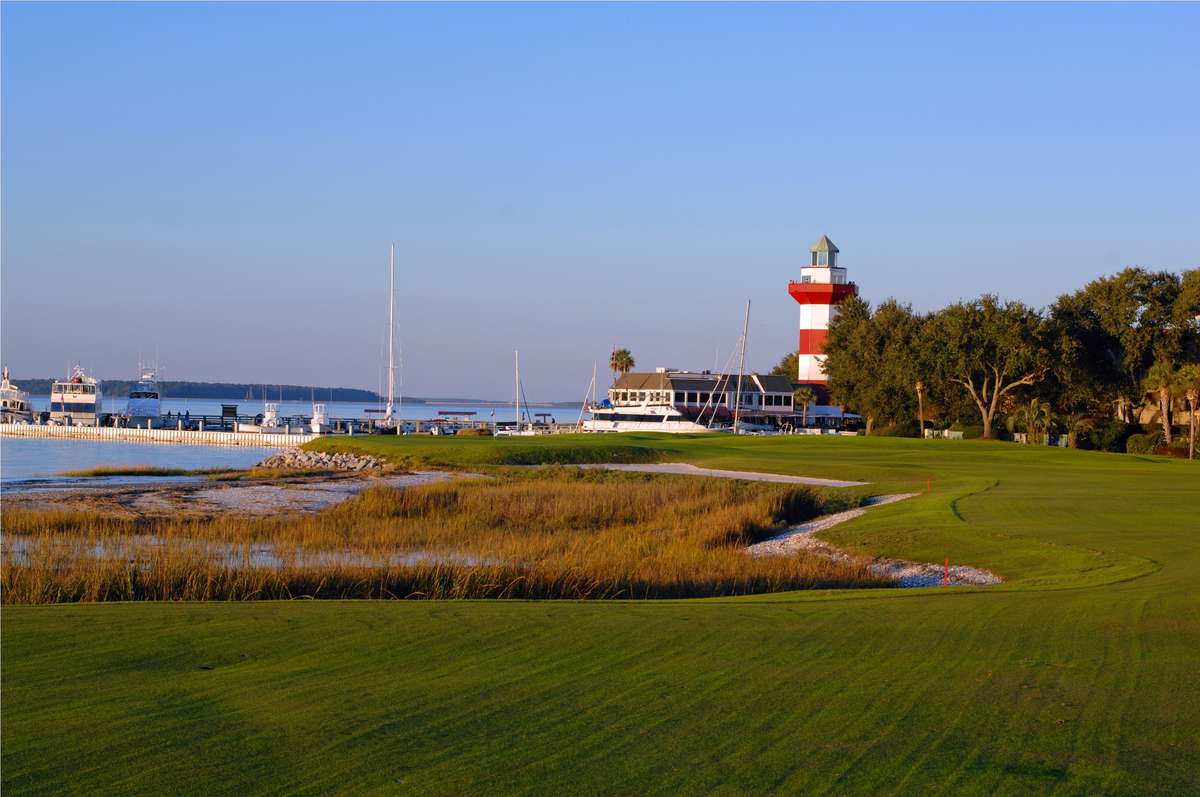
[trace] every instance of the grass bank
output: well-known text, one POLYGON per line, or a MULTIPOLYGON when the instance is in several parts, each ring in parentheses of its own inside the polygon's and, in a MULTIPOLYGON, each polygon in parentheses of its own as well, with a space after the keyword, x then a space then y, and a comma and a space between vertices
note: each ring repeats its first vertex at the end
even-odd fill
MULTIPOLYGON (((812 591, 696 601, 288 602, 10 606, 3 607, 3 787, 5 794, 251 793, 562 794, 713 794, 1178 795, 1200 793, 1200 596, 1195 585, 1200 566, 1200 466, 1177 460, 984 443, 866 438, 621 438, 622 445, 659 446, 658 456, 705 466, 871 481, 849 493, 923 492, 920 497, 875 510, 826 534, 843 546, 904 558, 973 564, 1000 572, 1009 582, 989 589, 812 591)), ((446 462, 497 455, 453 441, 399 439, 397 456, 417 454, 446 462)))
POLYGON ((351 438, 321 438, 305 445, 307 449, 331 453, 369 454, 403 468, 506 466, 527 465, 616 463, 648 463, 662 461, 670 453, 654 443, 663 436, 563 435, 528 437, 438 437, 423 435, 405 436, 362 436, 351 438))

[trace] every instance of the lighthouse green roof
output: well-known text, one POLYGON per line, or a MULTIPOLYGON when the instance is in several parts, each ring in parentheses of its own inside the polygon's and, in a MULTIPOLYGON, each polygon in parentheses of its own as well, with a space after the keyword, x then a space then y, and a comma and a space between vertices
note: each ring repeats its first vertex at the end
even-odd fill
POLYGON ((821 252, 831 252, 836 253, 840 251, 826 235, 822 235, 820 239, 811 247, 810 251, 814 253, 821 252))

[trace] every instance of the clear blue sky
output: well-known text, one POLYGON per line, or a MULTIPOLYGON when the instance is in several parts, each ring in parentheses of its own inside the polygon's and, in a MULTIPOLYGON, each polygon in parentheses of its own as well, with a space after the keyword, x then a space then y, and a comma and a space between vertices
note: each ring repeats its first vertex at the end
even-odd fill
POLYGON ((378 386, 385 321, 387 244, 397 243, 406 392, 418 395, 506 396, 517 347, 530 399, 577 399, 614 343, 632 349, 640 366, 711 367, 717 349, 723 361, 739 335, 743 302, 753 299, 749 365, 764 371, 795 344, 798 310, 786 292, 814 239, 827 232, 868 300, 895 296, 924 310, 987 291, 1041 305, 1089 280, 1131 264, 1177 270, 1200 265, 1200 5, 743 5, 3 4, 2 357, 18 377, 56 375, 75 359, 107 378, 131 377, 139 351, 158 355, 170 378, 378 386))

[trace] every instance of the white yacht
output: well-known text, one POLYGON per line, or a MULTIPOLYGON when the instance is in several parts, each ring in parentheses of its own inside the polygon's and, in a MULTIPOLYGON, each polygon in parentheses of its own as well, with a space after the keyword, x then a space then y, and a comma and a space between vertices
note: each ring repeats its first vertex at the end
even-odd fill
POLYGON ((608 391, 608 398, 591 404, 587 409, 591 417, 582 423, 583 430, 592 432, 627 431, 692 432, 731 431, 733 422, 734 397, 741 382, 741 407, 739 411, 739 431, 778 429, 793 415, 791 382, 786 377, 751 373, 742 375, 679 371, 659 367, 654 373, 628 373, 621 376, 608 391))
POLYGON ((280 434, 290 430, 286 427, 279 424, 279 404, 275 402, 264 402, 264 412, 257 418, 255 423, 237 423, 235 429, 239 432, 270 434, 280 434))
POLYGON ((152 369, 142 368, 140 374, 140 378, 130 391, 125 413, 127 426, 139 428, 155 428, 160 425, 161 417, 161 397, 156 378, 156 372, 152 369))
POLYGON ((32 413, 27 394, 18 388, 10 382, 8 367, 3 367, 0 382, 0 422, 7 423, 30 423, 32 419, 32 413))
POLYGON ((50 423, 64 425, 95 426, 100 425, 102 418, 102 398, 100 381, 87 375, 80 366, 76 365, 67 379, 54 382, 51 389, 50 416, 50 423))
POLYGON ((312 406, 312 417, 310 423, 310 432, 313 434, 325 434, 331 432, 332 428, 328 421, 328 417, 326 404, 322 403, 314 402, 312 406))

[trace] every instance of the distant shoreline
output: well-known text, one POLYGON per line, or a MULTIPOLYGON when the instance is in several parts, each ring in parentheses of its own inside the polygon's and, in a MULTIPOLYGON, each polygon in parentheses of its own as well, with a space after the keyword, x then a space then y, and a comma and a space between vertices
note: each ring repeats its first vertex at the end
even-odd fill
MULTIPOLYGON (((352 403, 381 404, 385 399, 373 391, 353 388, 292 385, 262 385, 243 383, 219 383, 175 381, 161 381, 159 385, 164 399, 203 399, 229 402, 248 401, 277 401, 306 402, 314 400, 352 403)), ((464 398, 423 397, 403 396, 403 403, 423 405, 446 405, 484 407, 497 407, 510 406, 513 401, 464 398)), ((33 396, 48 397, 54 378, 14 380, 14 385, 33 396)), ((103 395, 120 397, 127 394, 135 383, 131 380, 102 380, 103 395)), ((581 408, 581 402, 535 402, 530 406, 560 408, 581 408)))

